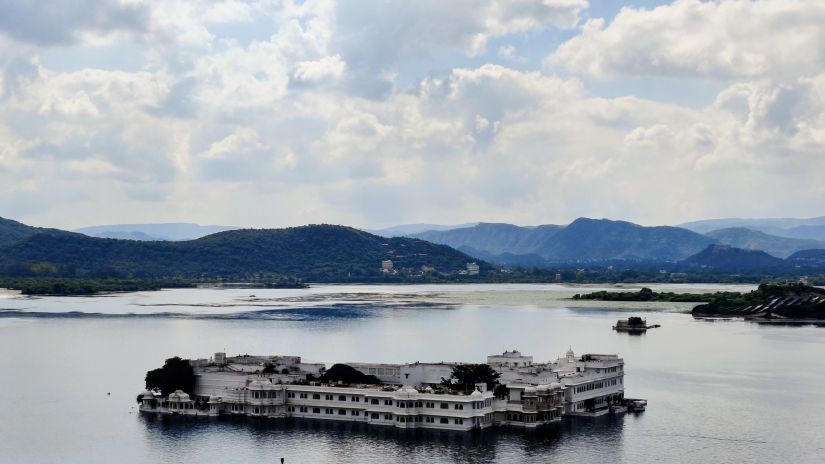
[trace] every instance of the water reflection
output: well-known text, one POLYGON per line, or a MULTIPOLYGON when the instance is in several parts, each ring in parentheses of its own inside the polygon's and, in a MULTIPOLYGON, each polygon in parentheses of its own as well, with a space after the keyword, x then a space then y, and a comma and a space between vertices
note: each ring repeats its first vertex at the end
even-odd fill
POLYGON ((494 428, 466 433, 450 431, 408 430, 346 422, 297 419, 271 419, 231 417, 203 418, 140 414, 139 418, 148 448, 161 448, 167 453, 174 449, 180 457, 196 455, 211 460, 234 460, 239 448, 248 448, 249 454, 270 456, 274 459, 290 457, 293 462, 309 462, 317 458, 327 462, 384 462, 388 460, 416 462, 510 462, 544 460, 573 459, 577 462, 596 452, 621 455, 624 416, 613 416, 590 419, 569 418, 560 423, 530 431, 502 428, 494 428), (590 446, 595 440, 598 446, 590 446))

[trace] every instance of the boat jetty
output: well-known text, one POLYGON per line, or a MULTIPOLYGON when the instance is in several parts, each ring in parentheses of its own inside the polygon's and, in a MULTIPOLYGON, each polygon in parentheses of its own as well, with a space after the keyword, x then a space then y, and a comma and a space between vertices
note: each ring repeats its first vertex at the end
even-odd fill
POLYGON ((626 412, 628 404, 624 399, 624 360, 615 354, 584 354, 578 356, 571 350, 554 361, 538 362, 516 350, 488 356, 486 365, 455 362, 392 364, 355 362, 334 365, 328 370, 324 364, 303 362, 299 356, 229 356, 217 352, 211 359, 183 360, 174 357, 178 362, 188 362, 194 377, 190 391, 176 390, 164 395, 157 391, 148 390, 138 396, 139 410, 144 413, 208 416, 235 415, 268 418, 295 418, 345 421, 407 429, 435 429, 461 431, 501 426, 529 429, 560 422, 564 416, 598 416, 604 414, 626 412), (457 386, 451 382, 459 372, 488 372, 493 381, 457 386), (359 378, 362 383, 328 379, 333 372, 349 372, 349 378, 359 378))
POLYGON ((633 334, 638 334, 646 332, 648 329, 661 327, 659 324, 647 325, 646 319, 634 316, 624 320, 618 320, 615 326, 613 326, 613 330, 620 332, 627 332, 633 334))

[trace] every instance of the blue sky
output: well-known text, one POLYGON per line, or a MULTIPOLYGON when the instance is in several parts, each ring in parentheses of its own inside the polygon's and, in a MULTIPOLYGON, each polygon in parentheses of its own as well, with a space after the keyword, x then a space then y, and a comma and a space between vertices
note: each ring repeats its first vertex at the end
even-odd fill
POLYGON ((142 0, 0 1, 0 215, 43 226, 74 227, 103 223, 184 221, 252 226, 281 226, 325 222, 375 228, 398 223, 496 221, 522 224, 565 223, 582 216, 624 219, 647 224, 666 224, 722 216, 816 216, 825 193, 821 175, 825 160, 825 4, 793 0, 649 1, 568 0, 418 1, 142 0))

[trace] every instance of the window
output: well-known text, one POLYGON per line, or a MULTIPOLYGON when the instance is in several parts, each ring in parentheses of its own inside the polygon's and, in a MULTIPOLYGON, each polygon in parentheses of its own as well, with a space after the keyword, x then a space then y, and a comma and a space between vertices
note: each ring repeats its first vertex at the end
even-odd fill
POLYGON ((299 395, 301 399, 305 399, 307 398, 307 394, 305 393, 300 393, 300 395, 299 395))
MULTIPOLYGON (((334 410, 331 408, 326 408, 325 411, 325 413, 330 415, 334 413, 334 410)), ((340 412, 339 413, 340 415, 340 412)))
POLYGON ((346 415, 346 410, 344 409, 339 409, 338 412, 339 415, 346 415))
POLYGON ((360 402, 360 398, 356 396, 353 396, 351 399, 351 401, 356 402, 360 402))
POLYGON ((356 410, 351 410, 351 415, 354 416, 360 416, 360 411, 356 410))
POLYGON ((341 401, 346 401, 346 396, 344 395, 339 395, 338 400, 341 401))
POLYGON ((375 420, 379 419, 379 414, 377 413, 371 413, 370 418, 375 420))
POLYGON ((398 402, 396 407, 403 408, 405 407, 405 403, 403 402, 398 402))
POLYGON ((425 405, 426 408, 434 408, 434 403, 432 402, 426 402, 425 405))
POLYGON ((459 425, 463 424, 463 419, 456 418, 454 421, 454 424, 459 425))
POLYGON ((326 395, 325 396, 325 400, 329 401, 333 400, 333 395, 329 394, 328 394, 326 395))
POLYGON ((454 407, 455 410, 463 410, 463 404, 455 404, 454 407))
POLYGON ((374 405, 378 405, 379 404, 379 400, 377 399, 371 399, 370 403, 374 405))
POLYGON ((443 409, 448 409, 449 407, 450 406, 446 403, 440 403, 440 408, 443 409))
POLYGON ((313 408, 313 411, 312 412, 316 414, 320 414, 320 408, 313 408))
POLYGON ((320 394, 313 394, 313 399, 318 400, 320 399, 320 394))
POLYGON ((422 407, 422 402, 416 402, 415 405, 415 407, 419 407, 418 408, 422 407))
POLYGON ((306 407, 300 407, 300 412, 306 413, 307 411, 308 413, 308 408, 306 407))
POLYGON ((392 400, 384 400, 384 405, 387 405, 392 406, 393 402, 392 400))
POLYGON ((384 420, 392 420, 392 414, 385 414, 384 416, 384 420))
POLYGON ((443 417, 441 418, 440 419, 440 423, 443 424, 447 424, 449 423, 448 418, 443 417))

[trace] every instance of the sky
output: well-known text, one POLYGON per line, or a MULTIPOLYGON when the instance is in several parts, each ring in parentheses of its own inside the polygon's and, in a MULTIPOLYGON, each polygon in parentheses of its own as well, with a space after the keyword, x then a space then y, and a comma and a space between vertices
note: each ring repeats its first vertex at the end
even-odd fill
POLYGON ((115 223, 195 222, 260 228, 327 222, 372 228, 404 223, 507 222, 521 224, 567 223, 580 216, 629 220, 650 226, 719 217, 811 217, 825 214, 825 2, 794 0, 647 1, 581 0, 402 1, 386 0, 163 0, 0 0, 0 215, 34 225, 66 228, 115 223))

